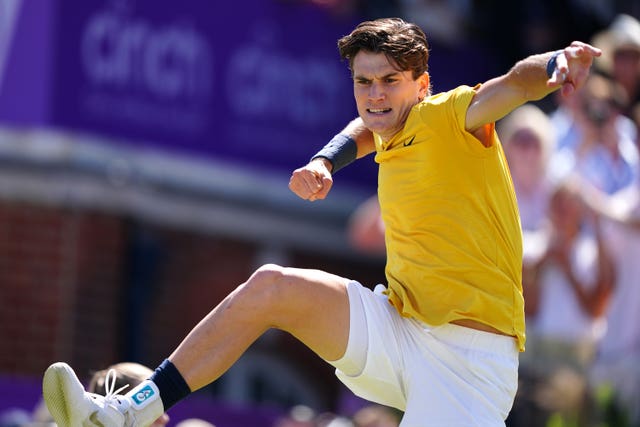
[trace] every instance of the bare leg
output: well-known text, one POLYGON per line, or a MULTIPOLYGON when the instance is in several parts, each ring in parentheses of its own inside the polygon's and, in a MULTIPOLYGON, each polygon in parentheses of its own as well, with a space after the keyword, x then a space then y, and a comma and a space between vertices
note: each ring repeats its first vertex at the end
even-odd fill
POLYGON ((286 268, 275 265, 265 265, 257 270, 249 279, 230 294, 191 331, 169 358, 181 373, 193 392, 220 377, 260 335, 270 328, 276 328, 289 332, 325 360, 336 360, 343 356, 347 345, 349 330, 349 307, 347 289, 348 280, 322 271, 286 268))

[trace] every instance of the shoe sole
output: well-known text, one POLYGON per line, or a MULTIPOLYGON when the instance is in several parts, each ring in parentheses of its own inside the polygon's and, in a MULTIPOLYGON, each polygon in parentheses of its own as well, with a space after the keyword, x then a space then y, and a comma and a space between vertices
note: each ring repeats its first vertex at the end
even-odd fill
POLYGON ((50 366, 45 372, 43 379, 43 395, 47 408, 59 427, 81 427, 90 414, 83 412, 83 408, 88 409, 84 404, 84 388, 78 379, 71 367, 64 363, 58 362, 50 366))

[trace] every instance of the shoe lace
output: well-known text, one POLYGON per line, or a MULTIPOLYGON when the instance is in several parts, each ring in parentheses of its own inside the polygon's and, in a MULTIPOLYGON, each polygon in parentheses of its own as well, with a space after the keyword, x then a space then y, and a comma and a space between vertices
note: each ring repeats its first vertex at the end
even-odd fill
POLYGON ((124 390, 129 387, 128 383, 114 391, 117 379, 117 374, 114 368, 109 369, 105 378, 105 401, 110 403, 115 401, 119 403, 117 395, 124 390))

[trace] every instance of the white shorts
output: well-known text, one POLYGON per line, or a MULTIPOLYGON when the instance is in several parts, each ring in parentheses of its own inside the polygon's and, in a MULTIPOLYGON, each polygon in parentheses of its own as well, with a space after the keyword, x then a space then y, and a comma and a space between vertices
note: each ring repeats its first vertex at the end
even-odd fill
POLYGON ((432 327, 411 318, 401 317, 383 293, 385 287, 379 284, 373 292, 355 281, 348 285, 350 308, 350 333, 346 353, 341 359, 329 362, 335 367, 338 378, 357 395, 370 401, 397 408, 405 412, 401 427, 425 427, 502 426, 512 406, 517 388, 518 374, 518 348, 514 338, 449 324, 432 327))

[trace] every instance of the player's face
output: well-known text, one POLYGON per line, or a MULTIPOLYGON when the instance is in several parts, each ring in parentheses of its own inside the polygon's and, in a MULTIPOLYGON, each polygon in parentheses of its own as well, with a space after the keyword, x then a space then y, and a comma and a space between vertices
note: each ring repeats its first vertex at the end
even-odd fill
POLYGON ((354 94, 359 114, 367 128, 380 135, 384 140, 388 140, 402 130, 411 108, 426 96, 429 84, 429 77, 427 72, 414 81, 411 71, 399 71, 384 54, 361 51, 355 57, 353 63, 354 94))

